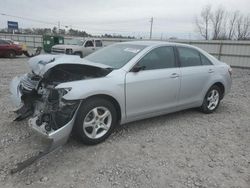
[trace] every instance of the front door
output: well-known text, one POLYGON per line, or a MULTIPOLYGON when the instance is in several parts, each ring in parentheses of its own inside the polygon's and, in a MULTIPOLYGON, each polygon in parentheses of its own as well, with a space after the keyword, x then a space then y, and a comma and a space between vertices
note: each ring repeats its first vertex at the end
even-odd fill
POLYGON ((167 46, 159 47, 152 50, 143 57, 134 67, 143 67, 139 72, 133 72, 133 70, 127 73, 126 78, 126 114, 128 118, 134 118, 147 115, 147 114, 156 113, 176 106, 178 101, 178 96, 180 85, 180 72, 179 67, 176 66, 175 56, 173 47, 167 46))
POLYGON ((84 46, 85 47, 82 53, 83 53, 83 57, 84 57, 94 52, 95 50, 94 44, 92 40, 87 40, 84 46))

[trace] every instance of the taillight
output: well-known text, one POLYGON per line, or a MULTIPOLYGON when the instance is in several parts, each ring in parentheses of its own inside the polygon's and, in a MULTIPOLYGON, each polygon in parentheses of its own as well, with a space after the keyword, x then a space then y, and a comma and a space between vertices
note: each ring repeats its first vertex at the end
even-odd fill
POLYGON ((232 69, 233 68, 229 67, 228 71, 231 77, 232 77, 232 69))

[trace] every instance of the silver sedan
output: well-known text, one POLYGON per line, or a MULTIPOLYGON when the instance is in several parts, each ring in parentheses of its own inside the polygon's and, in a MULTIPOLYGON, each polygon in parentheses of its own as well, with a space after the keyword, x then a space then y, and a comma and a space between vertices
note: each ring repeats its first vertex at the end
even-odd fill
POLYGON ((44 136, 53 140, 53 148, 65 143, 71 132, 85 144, 96 144, 105 140, 112 132, 117 125, 181 110, 191 108, 198 108, 205 113, 212 113, 217 109, 222 99, 230 90, 232 81, 231 76, 232 70, 228 65, 218 60, 201 49, 188 45, 173 43, 145 41, 136 41, 115 44, 104 48, 82 59, 76 56, 64 55, 43 55, 32 58, 29 62, 32 71, 25 75, 14 78, 11 84, 12 99, 19 108, 16 112, 18 121, 29 117, 29 125, 35 130, 44 136))

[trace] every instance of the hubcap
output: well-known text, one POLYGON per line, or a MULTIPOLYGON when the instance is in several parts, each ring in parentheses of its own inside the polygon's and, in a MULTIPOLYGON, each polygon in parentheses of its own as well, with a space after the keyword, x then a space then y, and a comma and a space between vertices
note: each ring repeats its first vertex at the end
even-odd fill
POLYGON ((111 113, 107 108, 103 107, 97 107, 89 111, 84 120, 83 124, 83 128, 84 132, 88 137, 92 139, 96 139, 100 138, 106 134, 110 128, 112 121, 112 117, 111 113))
POLYGON ((219 102, 219 92, 216 90, 211 90, 209 94, 208 95, 207 100, 208 104, 207 102, 208 105, 207 108, 210 110, 214 110, 217 106, 219 102))

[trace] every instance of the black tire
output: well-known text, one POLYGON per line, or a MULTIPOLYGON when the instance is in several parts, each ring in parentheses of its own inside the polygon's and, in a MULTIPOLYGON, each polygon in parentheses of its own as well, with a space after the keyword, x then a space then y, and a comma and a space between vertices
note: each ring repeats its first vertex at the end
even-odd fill
POLYGON ((118 122, 117 119, 117 113, 113 103, 105 99, 97 97, 93 97, 93 98, 88 99, 82 103, 77 113, 75 124, 73 130, 73 135, 79 140, 83 143, 87 145, 94 145, 102 142, 110 136, 118 122), (99 108, 103 107, 109 110, 109 111, 111 115, 111 124, 109 128, 105 134, 99 138, 90 138, 85 132, 83 126, 85 119, 90 112, 92 110, 95 108, 99 108))
POLYGON ((216 85, 213 85, 207 92, 204 98, 202 106, 201 105, 200 110, 204 113, 209 114, 215 111, 219 106, 221 98, 222 93, 220 88, 216 85), (215 102, 215 105, 214 103, 213 108, 209 108, 209 103, 208 98, 212 91, 217 91, 219 96, 218 97, 218 102, 215 102))
POLYGON ((75 52, 74 55, 77 55, 81 57, 79 58, 83 58, 82 52, 75 52))
POLYGON ((12 59, 13 58, 17 57, 16 56, 16 55, 15 51, 12 50, 8 52, 7 57, 12 59))

